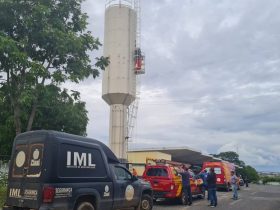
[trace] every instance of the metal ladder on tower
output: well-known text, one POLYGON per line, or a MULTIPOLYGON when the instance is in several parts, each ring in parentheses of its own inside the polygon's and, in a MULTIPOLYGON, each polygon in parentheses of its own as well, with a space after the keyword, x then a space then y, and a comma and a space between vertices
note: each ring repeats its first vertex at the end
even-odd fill
POLYGON ((136 48, 141 48, 141 8, 140 4, 141 4, 140 0, 134 0, 134 5, 137 16, 137 24, 136 39, 136 48))
MULTIPOLYGON (((127 108, 127 129, 126 142, 128 147, 128 142, 132 142, 135 137, 133 134, 134 132, 134 128, 136 123, 140 96, 141 76, 142 75, 137 75, 136 78, 136 97, 132 104, 127 108)), ((136 48, 141 48, 141 9, 140 4, 141 4, 140 0, 134 0, 134 8, 136 12, 137 16, 137 22, 136 41, 136 48)))

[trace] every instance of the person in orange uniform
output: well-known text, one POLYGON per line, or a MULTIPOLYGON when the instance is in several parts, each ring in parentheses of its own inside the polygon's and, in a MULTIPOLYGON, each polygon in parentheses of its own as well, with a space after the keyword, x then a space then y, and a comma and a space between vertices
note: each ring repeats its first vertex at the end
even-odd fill
POLYGON ((137 177, 138 176, 137 172, 135 168, 132 169, 132 174, 137 177))

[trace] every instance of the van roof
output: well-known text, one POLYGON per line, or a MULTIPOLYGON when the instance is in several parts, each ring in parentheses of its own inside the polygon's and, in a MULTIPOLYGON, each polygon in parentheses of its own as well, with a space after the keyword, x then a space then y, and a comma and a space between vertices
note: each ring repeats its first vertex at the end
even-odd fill
POLYGON ((19 141, 22 139, 26 139, 26 137, 36 136, 41 135, 46 136, 51 135, 57 137, 63 138, 67 138, 76 141, 81 141, 85 142, 99 145, 103 150, 105 154, 107 157, 109 163, 119 163, 119 161, 117 157, 115 155, 109 148, 108 146, 107 146, 103 143, 97 140, 80 136, 66 133, 62 132, 55 131, 51 130, 38 130, 34 131, 29 131, 18 135, 15 140, 18 141, 19 141))

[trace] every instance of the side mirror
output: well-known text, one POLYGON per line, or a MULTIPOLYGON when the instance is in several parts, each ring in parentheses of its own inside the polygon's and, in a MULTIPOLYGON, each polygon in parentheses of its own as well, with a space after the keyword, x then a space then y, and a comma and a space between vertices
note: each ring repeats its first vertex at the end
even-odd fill
POLYGON ((132 181, 137 181, 139 179, 134 175, 132 175, 132 181))

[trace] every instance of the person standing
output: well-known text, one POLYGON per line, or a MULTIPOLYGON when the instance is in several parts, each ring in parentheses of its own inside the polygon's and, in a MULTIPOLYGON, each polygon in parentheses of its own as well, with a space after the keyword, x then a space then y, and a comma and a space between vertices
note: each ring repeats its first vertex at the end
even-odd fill
POLYGON ((246 187, 249 187, 249 183, 248 185, 249 181, 247 175, 244 180, 246 187))
POLYGON ((210 200, 210 206, 212 207, 216 207, 218 203, 217 203, 216 186, 216 175, 213 167, 212 169, 211 167, 210 172, 207 177, 208 192, 210 200))
POLYGON ((236 176, 234 171, 231 171, 231 181, 230 179, 233 191, 233 197, 232 199, 236 200, 238 199, 238 195, 237 191, 238 187, 238 177, 236 176))
POLYGON ((192 196, 190 182, 190 173, 188 172, 188 168, 184 165, 181 167, 183 168, 183 172, 180 173, 182 178, 182 189, 185 196, 184 200, 185 200, 184 206, 185 205, 192 205, 192 196))
MULTIPOLYGON (((207 178, 208 174, 206 169, 204 170, 199 174, 201 179, 203 180, 202 191, 205 192, 206 192, 207 188, 207 178)), ((209 193, 207 193, 207 200, 209 201, 210 200, 209 197, 209 193)))

